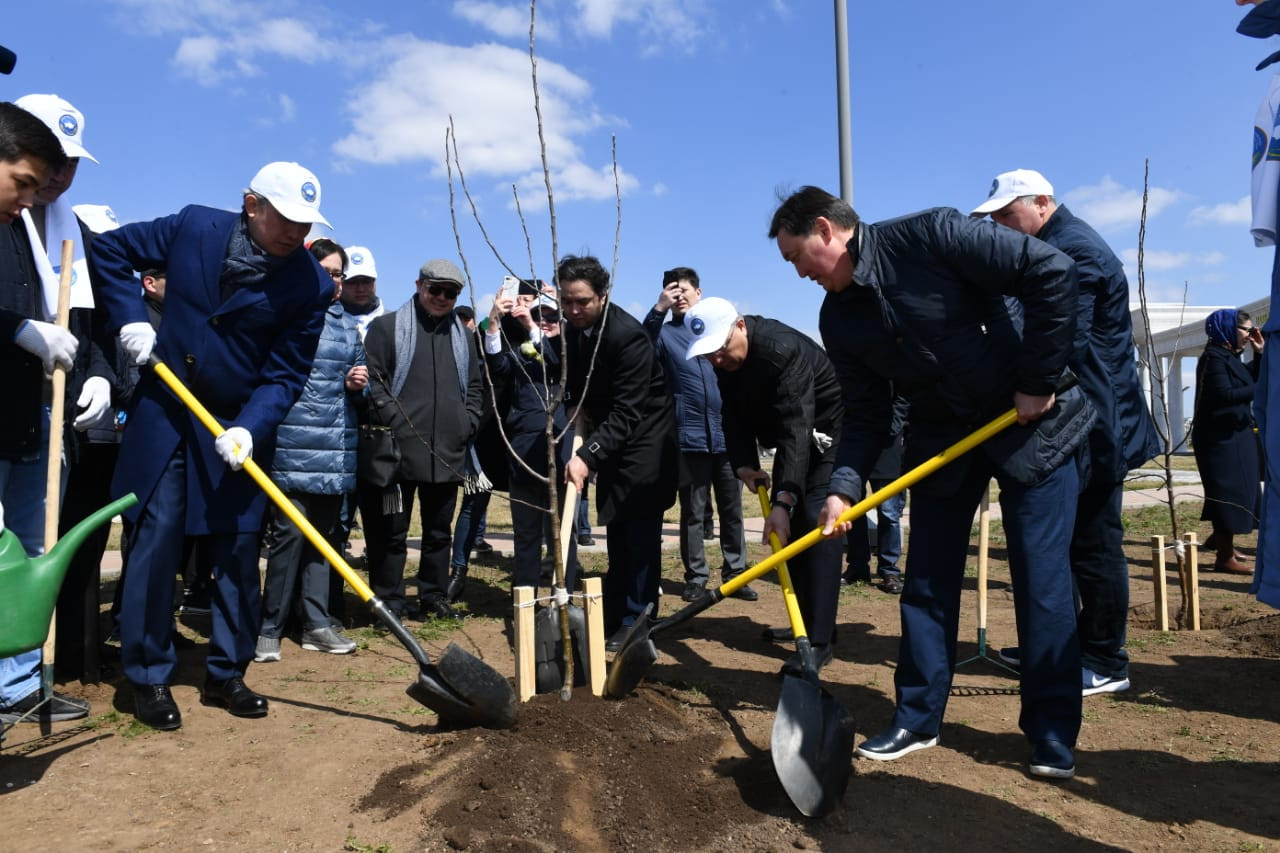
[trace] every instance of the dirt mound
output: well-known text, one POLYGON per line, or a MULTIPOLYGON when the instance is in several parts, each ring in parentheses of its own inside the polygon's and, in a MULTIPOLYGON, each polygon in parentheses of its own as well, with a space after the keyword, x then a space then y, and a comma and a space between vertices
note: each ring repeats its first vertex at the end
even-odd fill
POLYGON ((512 730, 449 732, 426 737, 414 762, 387 771, 359 805, 361 809, 390 810, 418 807, 425 818, 424 839, 441 839, 458 850, 685 849, 703 847, 742 827, 760 823, 765 816, 744 801, 742 786, 766 788, 781 797, 768 752, 748 760, 725 758, 726 751, 736 751, 730 725, 715 708, 690 706, 687 696, 667 685, 645 685, 621 702, 602 701, 579 690, 568 703, 549 693, 521 706, 519 725, 512 730), (432 785, 440 776, 450 779, 446 786, 432 785))

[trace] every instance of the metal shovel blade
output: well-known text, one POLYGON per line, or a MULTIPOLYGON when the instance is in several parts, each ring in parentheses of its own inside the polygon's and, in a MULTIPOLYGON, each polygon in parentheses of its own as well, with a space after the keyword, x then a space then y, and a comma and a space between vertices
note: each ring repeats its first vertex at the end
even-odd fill
POLYGON ((478 658, 455 644, 450 644, 436 665, 421 665, 417 680, 405 690, 408 695, 437 713, 442 722, 462 726, 480 726, 490 728, 509 728, 515 725, 517 717, 517 699, 510 682, 478 658))
POLYGON ((636 621, 631 630, 624 638, 621 646, 608 670, 604 692, 605 697, 615 699, 622 699, 636 688, 658 656, 656 646, 650 636, 652 627, 647 617, 649 612, 647 608, 645 613, 636 621))
MULTIPOLYGON (((535 615, 535 690, 539 694, 562 690, 565 674, 565 661, 558 606, 548 606, 539 609, 535 615)), ((586 618, 581 606, 567 604, 572 650, 574 657, 574 686, 586 686, 586 669, 585 662, 588 658, 586 643, 586 618)))
POLYGON ((800 812, 809 817, 821 817, 834 809, 845 793, 851 772, 854 731, 854 721, 842 705, 818 684, 805 678, 785 675, 772 731, 771 752, 775 770, 786 793, 800 812))

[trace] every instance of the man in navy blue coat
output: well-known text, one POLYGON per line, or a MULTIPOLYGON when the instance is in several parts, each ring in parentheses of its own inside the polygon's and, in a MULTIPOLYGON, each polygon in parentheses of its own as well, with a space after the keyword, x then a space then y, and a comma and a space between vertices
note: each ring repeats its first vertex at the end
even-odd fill
MULTIPOLYGON (((988 199, 972 211, 975 216, 989 214, 995 222, 1037 238, 1062 251, 1075 262, 1079 294, 1075 343, 1068 363, 1099 416, 1089 437, 1090 477, 1078 497, 1070 557, 1081 605, 1077 618, 1082 664, 1082 695, 1124 691, 1130 686, 1125 646, 1129 599, 1129 572, 1123 545, 1122 501, 1124 480, 1129 470, 1139 467, 1158 452, 1160 443, 1142 391, 1133 352, 1128 283, 1121 262, 1095 230, 1055 200, 1051 184, 1037 171, 1019 169, 996 176, 988 199)), ((1016 665, 1020 660, 1019 649, 1000 649, 1000 656, 1016 665)))
POLYGON ((327 223, 319 213, 320 184, 313 174, 296 163, 275 162, 263 167, 251 181, 240 214, 193 205, 152 222, 130 224, 96 238, 90 252, 100 272, 96 296, 129 355, 142 365, 155 352, 227 429, 215 439, 151 371, 145 371, 130 409, 112 489, 113 497, 134 491, 140 503, 125 515, 132 528, 120 618, 122 666, 134 688, 138 720, 163 731, 180 727, 182 720, 169 688, 176 660, 172 639, 172 576, 180 562, 183 536, 208 534, 215 569, 211 633, 203 698, 243 718, 266 715, 268 701, 245 686, 243 676, 252 657, 261 613, 257 546, 266 497, 239 468, 251 454, 263 469, 270 469, 277 427, 299 395, 307 379, 333 289, 332 281, 302 245, 313 222, 327 223), (167 283, 164 320, 158 333, 152 329, 134 269, 166 268, 167 283))

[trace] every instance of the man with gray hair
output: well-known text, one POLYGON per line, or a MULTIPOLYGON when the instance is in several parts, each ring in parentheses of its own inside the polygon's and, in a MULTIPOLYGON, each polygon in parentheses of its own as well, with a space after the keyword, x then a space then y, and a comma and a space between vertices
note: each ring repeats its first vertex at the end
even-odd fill
MULTIPOLYGON (((1121 261, 1092 227, 1055 201, 1053 186, 1038 171, 1019 169, 996 176, 988 199, 972 211, 975 216, 990 215, 995 222, 1048 243, 1074 260, 1079 290, 1075 342, 1068 363, 1099 416, 1089 436, 1090 477, 1077 498, 1075 522, 1070 548, 1070 562, 1080 600, 1077 622, 1081 652, 1083 696, 1122 691, 1130 687, 1125 646, 1129 598, 1129 572, 1123 545, 1122 501, 1124 480, 1129 470, 1140 466, 1159 451, 1159 439, 1145 401, 1134 360, 1128 284, 1121 261)), ((1019 647, 1001 648, 998 656, 1015 665, 1021 663, 1019 647)))
POLYGON ((266 499, 252 479, 238 472, 248 457, 270 471, 278 426, 300 394, 310 372, 334 282, 302 244, 314 222, 328 224, 319 211, 321 192, 317 177, 297 163, 273 161, 258 171, 243 194, 243 210, 239 213, 193 205, 155 221, 132 223, 94 238, 89 259, 96 264, 95 295, 128 356, 139 365, 147 364, 153 351, 227 428, 216 439, 175 397, 151 370, 143 370, 128 418, 112 488, 113 498, 133 491, 141 501, 124 515, 133 526, 120 613, 122 666, 134 690, 138 721, 161 730, 178 729, 182 719, 169 687, 177 661, 173 643, 173 575, 181 560, 184 536, 207 534, 213 566, 212 626, 202 699, 240 717, 265 717, 268 699, 247 688, 243 677, 253 657, 260 620, 259 536, 266 499), (163 269, 167 274, 163 323, 154 330, 134 270, 163 269))
POLYGON ((398 478, 383 491, 380 510, 363 519, 366 539, 385 543, 377 559, 370 559, 369 574, 372 590, 394 611, 403 614, 406 607, 404 571, 409 520, 416 492, 421 514, 421 557, 418 571, 419 613, 421 618, 453 618, 462 615, 447 602, 452 522, 459 487, 468 474, 469 444, 477 431, 482 409, 482 375, 473 335, 454 310, 463 285, 463 274, 454 263, 439 258, 423 264, 416 282, 416 294, 397 310, 377 318, 370 325, 365 340, 370 382, 370 422, 393 429, 400 453, 398 478))

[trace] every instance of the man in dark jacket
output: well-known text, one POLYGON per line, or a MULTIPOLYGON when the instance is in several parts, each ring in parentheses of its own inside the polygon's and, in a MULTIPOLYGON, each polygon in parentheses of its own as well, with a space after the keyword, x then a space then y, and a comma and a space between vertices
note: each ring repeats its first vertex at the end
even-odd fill
POLYGON ((405 609, 404 570, 409 520, 415 493, 420 504, 422 535, 418 573, 419 613, 422 618, 452 618, 461 615, 447 601, 452 522, 459 488, 468 473, 469 444, 477 430, 481 414, 482 372, 473 334, 453 310, 463 286, 463 273, 450 260, 436 259, 423 264, 416 282, 417 293, 396 311, 374 319, 366 337, 372 422, 393 428, 401 456, 398 482, 393 484, 384 515, 365 518, 365 536, 385 542, 381 560, 369 565, 370 582, 375 593, 397 612, 405 609))
MULTIPOLYGON (((680 548, 686 583, 681 599, 692 602, 707 585, 709 573, 703 541, 712 537, 706 519, 710 518, 712 493, 721 519, 722 580, 727 581, 746 569, 741 487, 726 451, 719 391, 714 370, 708 362, 685 358, 694 336, 685 322, 685 313, 702 299, 698 273, 689 267, 678 267, 664 272, 662 291, 643 323, 654 342, 674 401, 677 434, 685 480, 679 489, 680 511, 680 548), (663 322, 668 310, 672 321, 663 322)), ((737 598, 753 602, 759 595, 747 584, 734 593, 737 598)))
POLYGON ((908 400, 910 431, 905 447, 905 468, 915 466, 1014 405, 1020 422, 919 484, 913 492, 912 543, 901 605, 902 637, 896 674, 897 708, 891 727, 857 747, 861 756, 886 761, 936 744, 954 669, 961 586, 974 513, 991 477, 999 480, 1022 653, 1022 729, 1032 743, 1031 774, 1053 779, 1074 776, 1074 747, 1080 724, 1079 654, 1068 552, 1079 485, 1077 458, 1095 416, 1078 388, 1056 394, 1072 350, 1077 308, 1074 266, 1067 256, 1034 239, 948 209, 934 209, 873 225, 863 225, 850 205, 820 189, 806 186, 782 202, 769 227, 784 260, 828 291, 820 313, 820 330, 843 389, 846 417, 828 497, 820 520, 829 536, 843 534, 850 525, 834 523, 858 494, 888 436, 892 417, 889 387, 908 400), (1021 304, 1022 323, 1010 314, 1007 296, 1021 304))
POLYGON ((244 675, 253 657, 260 616, 259 537, 266 500, 261 488, 239 470, 248 457, 269 469, 274 452, 276 428, 300 393, 309 373, 333 284, 302 244, 313 223, 321 221, 319 179, 297 163, 276 162, 265 165, 251 180, 239 213, 192 205, 169 217, 124 226, 95 238, 90 254, 98 269, 95 294, 128 353, 137 364, 146 364, 153 351, 227 429, 215 438, 151 371, 144 371, 131 406, 112 487, 113 497, 133 491, 141 501, 125 515, 134 524, 121 607, 121 655, 124 672, 134 688, 137 717, 142 723, 164 731, 181 727, 181 715, 169 687, 178 659, 173 644, 173 575, 180 561, 185 535, 207 534, 213 565, 212 627, 202 695, 205 703, 226 707, 235 716, 254 718, 268 714, 268 700, 245 685, 244 675), (152 326, 134 270, 162 268, 168 273, 163 322, 158 332, 152 326))
MULTIPOLYGON (((785 546, 796 532, 812 530, 827 497, 844 412, 839 384, 830 360, 814 340, 775 320, 754 316, 741 317, 729 301, 713 296, 698 303, 686 316, 693 338, 685 356, 691 360, 701 355, 714 366, 721 394, 726 444, 736 475, 754 492, 761 481, 768 486, 770 479, 761 468, 757 446, 774 448, 771 511, 764 524, 764 542, 775 532, 785 546)), ((842 542, 827 538, 790 560, 791 575, 802 617, 819 667, 830 661, 840 586, 842 542)), ((784 673, 802 675, 798 657, 794 657, 783 666, 784 673)))
MULTIPOLYGON (((1127 690, 1130 685, 1125 645, 1129 598, 1129 574, 1123 547, 1122 501, 1124 480, 1129 470, 1140 466, 1159 451, 1159 439, 1143 395, 1134 358, 1128 284, 1121 262, 1094 229, 1055 201, 1051 184, 1037 171, 1020 169, 996 176, 988 199, 973 210, 974 215, 990 214, 993 221, 1039 239, 1060 250, 1075 261, 1079 295, 1075 344, 1068 362, 1099 417, 1089 437, 1090 476, 1077 501, 1070 557, 1081 605, 1076 621, 1081 648, 1083 695, 1127 690)), ((1019 648, 1000 649, 1000 657, 1018 665, 1019 648)))
POLYGON ((639 322, 610 301, 610 276, 595 257, 566 256, 557 268, 557 285, 564 319, 568 322, 566 349, 568 365, 567 405, 572 418, 579 412, 586 417, 583 444, 566 466, 566 478, 581 491, 592 472, 597 475, 596 496, 599 522, 607 527, 609 568, 603 588, 605 631, 611 635, 605 649, 616 652, 626 632, 649 606, 656 613, 661 567, 661 532, 663 512, 674 502, 677 485, 677 452, 672 404, 651 341, 639 322))

